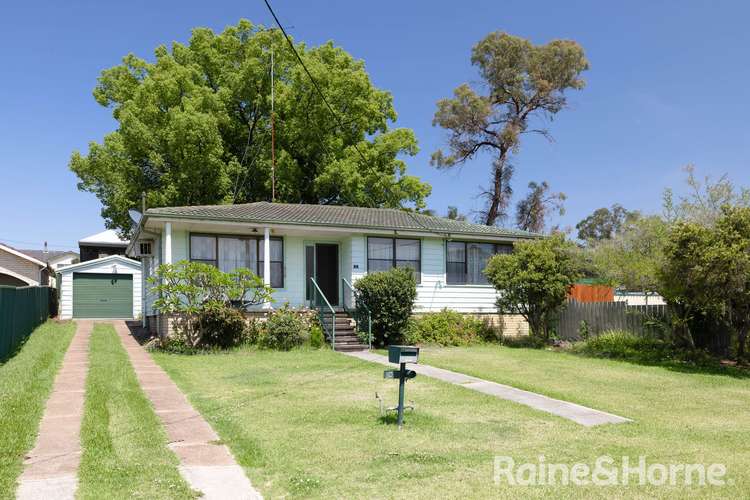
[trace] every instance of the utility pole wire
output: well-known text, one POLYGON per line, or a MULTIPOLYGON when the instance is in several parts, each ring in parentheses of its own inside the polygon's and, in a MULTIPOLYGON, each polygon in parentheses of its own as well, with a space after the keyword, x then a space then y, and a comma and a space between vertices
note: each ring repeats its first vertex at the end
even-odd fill
MULTIPOLYGON (((289 37, 272 8, 268 0, 264 0, 264 2, 275 21, 296 57, 299 62, 307 74, 316 90, 339 126, 342 131, 345 129, 344 125, 326 98, 315 79, 304 63, 289 37)), ((356 143, 352 143, 355 149, 361 158, 363 162, 368 163, 365 157, 359 148, 356 143)))

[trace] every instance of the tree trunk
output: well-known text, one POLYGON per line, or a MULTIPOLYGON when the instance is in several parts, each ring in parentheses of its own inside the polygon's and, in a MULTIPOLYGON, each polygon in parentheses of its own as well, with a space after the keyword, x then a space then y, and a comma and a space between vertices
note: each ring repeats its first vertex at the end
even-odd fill
POLYGON ((546 331, 545 331, 542 318, 535 316, 531 316, 526 320, 529 324, 530 330, 530 336, 536 337, 544 339, 546 335, 546 331))
POLYGON ((749 328, 747 322, 739 329, 738 336, 738 341, 737 360, 742 361, 745 356, 745 346, 747 339, 748 332, 749 328))
POLYGON ((485 219, 485 225, 494 226, 501 214, 500 211, 503 205, 504 189, 505 189, 503 184, 505 176, 506 162, 506 157, 507 151, 502 148, 498 157, 494 162, 493 187, 490 196, 490 202, 485 219))

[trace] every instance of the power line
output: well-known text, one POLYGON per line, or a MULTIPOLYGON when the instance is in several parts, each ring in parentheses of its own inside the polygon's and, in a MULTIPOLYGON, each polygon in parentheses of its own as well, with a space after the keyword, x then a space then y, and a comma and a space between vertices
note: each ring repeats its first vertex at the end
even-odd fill
MULTIPOLYGON (((316 80, 306 66, 293 44, 293 43, 283 27, 271 6, 268 0, 264 0, 264 2, 293 52, 310 79, 315 89, 320 96, 342 131, 345 129, 345 126, 328 101, 319 86, 316 80)), ((355 142, 353 145, 355 149, 365 164, 369 163, 355 142)))
MULTIPOLYGON (((23 245, 40 245, 39 241, 35 242, 29 241, 17 240, 0 237, 0 242, 11 243, 14 245, 22 244, 23 245)), ((48 243, 48 247, 54 247, 66 249, 74 248, 78 246, 78 242, 71 244, 48 243)), ((41 243, 43 246, 43 239, 41 243)))

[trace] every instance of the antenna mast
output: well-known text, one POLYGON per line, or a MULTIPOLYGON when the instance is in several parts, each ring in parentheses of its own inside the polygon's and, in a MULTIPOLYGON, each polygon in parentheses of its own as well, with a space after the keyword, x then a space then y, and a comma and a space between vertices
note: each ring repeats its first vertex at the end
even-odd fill
POLYGON ((274 94, 274 50, 272 44, 271 49, 271 114, 271 145, 272 167, 272 171, 271 175, 272 179, 272 202, 275 202, 275 171, 276 167, 275 148, 275 123, 274 94))

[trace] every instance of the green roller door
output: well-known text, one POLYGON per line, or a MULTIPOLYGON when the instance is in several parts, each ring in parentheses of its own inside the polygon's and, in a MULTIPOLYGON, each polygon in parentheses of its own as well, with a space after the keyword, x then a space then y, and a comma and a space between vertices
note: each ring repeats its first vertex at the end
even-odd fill
POLYGON ((122 274, 73 273, 73 318, 131 318, 133 314, 133 284, 132 275, 122 274))

